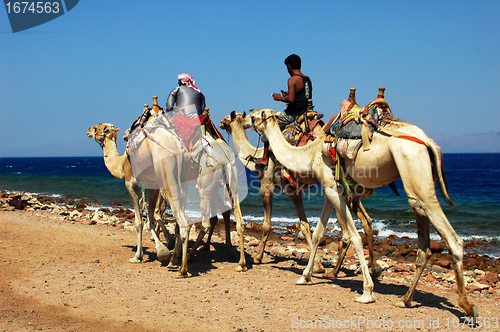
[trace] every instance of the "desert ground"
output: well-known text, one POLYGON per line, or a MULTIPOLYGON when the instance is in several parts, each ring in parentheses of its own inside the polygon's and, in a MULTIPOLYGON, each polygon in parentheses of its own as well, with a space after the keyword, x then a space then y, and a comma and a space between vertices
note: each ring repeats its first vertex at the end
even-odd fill
MULTIPOLYGON (((338 278, 331 279, 315 273, 312 286, 295 285, 307 262, 307 246, 296 236, 274 235, 266 248, 263 264, 252 264, 257 240, 261 235, 257 224, 247 229, 246 242, 247 272, 234 272, 239 257, 234 247, 229 253, 224 246, 224 231, 217 227, 210 251, 199 252, 189 264, 190 278, 174 279, 174 273, 156 259, 154 244, 146 231, 144 236, 145 254, 143 263, 133 264, 128 261, 134 254, 137 238, 133 228, 118 224, 89 222, 89 217, 72 220, 49 211, 0 210, 0 331, 278 331, 317 330, 443 331, 472 330, 460 309, 452 272, 434 260, 429 264, 417 288, 412 308, 401 309, 391 304, 406 292, 414 267, 413 263, 383 255, 383 245, 376 246, 379 262, 385 262, 384 271, 374 282, 375 303, 361 304, 354 301, 362 291, 362 277, 353 254, 349 252, 338 278)), ((467 270, 469 298, 477 307, 482 318, 482 327, 475 330, 500 331, 500 291, 496 264, 487 268, 467 270)), ((336 241, 327 241, 320 250, 326 270, 330 269, 335 259, 336 241)))

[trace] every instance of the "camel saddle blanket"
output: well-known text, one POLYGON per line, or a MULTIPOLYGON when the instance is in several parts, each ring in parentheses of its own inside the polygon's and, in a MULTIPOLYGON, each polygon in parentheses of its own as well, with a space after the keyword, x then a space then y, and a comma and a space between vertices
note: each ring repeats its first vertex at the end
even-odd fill
POLYGON ((323 121, 319 119, 323 116, 314 111, 308 111, 305 116, 304 114, 298 118, 298 120, 291 123, 284 128, 283 133, 285 138, 291 145, 296 146, 302 146, 307 144, 307 142, 315 140, 316 136, 313 134, 313 130, 316 125, 324 125, 323 121))
POLYGON ((197 130, 201 135, 200 126, 206 121, 206 117, 202 115, 195 118, 191 118, 178 112, 172 120, 178 134, 182 139, 182 141, 185 147, 189 147, 191 138, 193 137, 197 130))
MULTIPOLYGON (((353 160, 356 158, 358 152, 362 145, 362 140, 360 139, 339 139, 337 143, 337 145, 336 150, 341 157, 353 160)), ((333 142, 331 142, 330 144, 329 142, 328 150, 333 147, 333 142)))
POLYGON ((193 149, 191 153, 191 157, 199 164, 204 163, 207 167, 211 167, 215 169, 228 165, 233 165, 235 161, 235 154, 227 143, 223 140, 217 138, 213 138, 209 135, 202 135, 200 139, 196 142, 194 142, 193 149))
POLYGON ((337 137, 340 139, 360 139, 362 136, 362 129, 364 125, 360 118, 369 119, 374 121, 366 121, 368 129, 372 132, 376 130, 382 110, 377 104, 373 104, 365 111, 358 106, 353 107, 351 111, 343 117, 344 116, 339 116, 326 131, 327 136, 337 137))

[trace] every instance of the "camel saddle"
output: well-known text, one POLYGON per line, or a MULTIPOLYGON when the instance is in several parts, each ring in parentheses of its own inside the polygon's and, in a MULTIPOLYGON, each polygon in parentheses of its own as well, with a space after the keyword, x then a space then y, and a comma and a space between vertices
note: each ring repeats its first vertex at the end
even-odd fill
POLYGON ((346 112, 344 116, 338 116, 331 126, 326 131, 327 136, 332 136, 337 137, 340 139, 358 139, 362 138, 362 130, 364 125, 369 129, 372 134, 376 129, 383 111, 378 104, 371 104, 367 110, 361 109, 357 104, 352 107, 350 111, 346 112))
POLYGON ((316 125, 324 126, 324 122, 320 119, 324 116, 314 111, 308 111, 302 115, 295 121, 286 126, 283 132, 284 137, 291 145, 296 146, 303 146, 307 144, 307 142, 315 140, 316 136, 313 134, 313 130, 316 125))

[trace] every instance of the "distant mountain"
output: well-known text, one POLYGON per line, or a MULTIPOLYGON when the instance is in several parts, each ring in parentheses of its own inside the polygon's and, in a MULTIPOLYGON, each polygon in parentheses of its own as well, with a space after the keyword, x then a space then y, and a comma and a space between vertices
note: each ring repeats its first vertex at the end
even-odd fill
POLYGON ((478 133, 472 133, 453 136, 443 133, 435 132, 426 134, 431 138, 440 146, 443 153, 500 153, 500 132, 478 133))

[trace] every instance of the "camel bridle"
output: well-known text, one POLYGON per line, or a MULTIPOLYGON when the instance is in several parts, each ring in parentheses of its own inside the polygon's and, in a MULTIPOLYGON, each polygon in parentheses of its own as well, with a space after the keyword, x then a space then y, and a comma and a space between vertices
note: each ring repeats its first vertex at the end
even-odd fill
POLYGON ((104 142, 105 138, 108 138, 112 140, 113 140, 117 139, 112 135, 109 137, 107 136, 114 133, 107 128, 109 127, 104 127, 99 134, 97 128, 94 129, 94 133, 93 136, 94 140, 98 143, 101 148, 105 147, 104 146, 104 142), (101 140, 99 137, 99 136, 103 138, 101 140))

